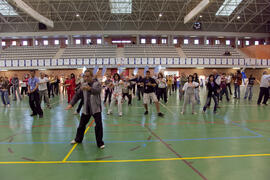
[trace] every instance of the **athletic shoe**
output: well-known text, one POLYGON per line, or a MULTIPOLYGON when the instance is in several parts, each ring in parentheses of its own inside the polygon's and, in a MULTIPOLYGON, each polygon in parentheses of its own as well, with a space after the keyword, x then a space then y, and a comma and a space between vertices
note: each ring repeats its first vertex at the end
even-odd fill
POLYGON ((103 145, 98 148, 103 149, 105 148, 105 145, 103 145))
POLYGON ((74 115, 78 115, 79 114, 76 110, 73 114, 74 115))
POLYGON ((8 104, 7 107, 10 107, 10 104, 8 104))
POLYGON ((263 103, 264 106, 267 106, 269 104, 263 103))
POLYGON ((109 111, 108 110, 107 115, 110 115, 112 113, 109 111))
POLYGON ((160 117, 164 117, 164 114, 160 112, 161 113, 158 113, 159 118, 160 117))
POLYGON ((122 117, 122 113, 119 113, 119 116, 122 117))
POLYGON ((148 111, 145 111, 144 115, 147 115, 148 113, 148 111))
POLYGON ((194 115, 198 114, 196 112, 192 112, 193 116, 194 115))
POLYGON ((73 140, 69 143, 72 144, 76 144, 78 143, 74 140, 73 140))
POLYGON ((183 115, 184 113, 182 110, 181 114, 183 115))

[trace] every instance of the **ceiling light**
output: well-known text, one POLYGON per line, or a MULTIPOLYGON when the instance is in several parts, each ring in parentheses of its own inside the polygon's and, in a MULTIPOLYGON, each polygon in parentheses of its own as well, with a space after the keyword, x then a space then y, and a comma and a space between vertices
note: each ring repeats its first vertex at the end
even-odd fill
POLYGON ((238 16, 237 19, 240 19, 240 16, 238 16))
POLYGON ((79 17, 81 15, 77 14, 76 13, 76 17, 79 17))
POLYGON ((160 12, 159 17, 162 17, 162 13, 161 14, 160 12))
POLYGON ((202 18, 204 16, 201 15, 198 17, 202 18))

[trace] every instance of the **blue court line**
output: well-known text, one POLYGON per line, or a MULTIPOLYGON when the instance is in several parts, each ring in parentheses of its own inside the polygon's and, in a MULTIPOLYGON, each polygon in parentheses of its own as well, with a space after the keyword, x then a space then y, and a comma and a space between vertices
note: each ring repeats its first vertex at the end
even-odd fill
MULTIPOLYGON (((187 141, 191 141, 208 140, 219 140, 236 139, 243 139, 256 138, 260 138, 264 136, 259 135, 257 136, 248 136, 230 137, 225 137, 207 138, 199 138, 181 139, 163 139, 163 141, 168 142, 174 142, 187 141)), ((0 142, 0 144, 68 144, 69 142, 67 141, 65 142, 0 142)), ((155 142, 159 142, 159 140, 135 140, 133 141, 105 141, 105 143, 140 143, 155 142)), ((97 143, 94 141, 85 141, 82 143, 97 143)))
POLYGON ((248 127, 244 127, 240 124, 233 122, 231 123, 251 133, 259 137, 263 137, 264 136, 260 134, 247 128, 248 127))

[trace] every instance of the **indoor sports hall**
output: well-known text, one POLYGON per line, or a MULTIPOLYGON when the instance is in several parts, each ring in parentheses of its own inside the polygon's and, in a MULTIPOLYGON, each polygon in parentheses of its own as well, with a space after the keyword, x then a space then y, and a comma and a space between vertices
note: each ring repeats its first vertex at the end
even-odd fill
POLYGON ((0 180, 48 180, 86 180, 90 179, 111 180, 261 180, 270 180, 270 113, 269 109, 270 83, 270 0, 0 0, 0 180))

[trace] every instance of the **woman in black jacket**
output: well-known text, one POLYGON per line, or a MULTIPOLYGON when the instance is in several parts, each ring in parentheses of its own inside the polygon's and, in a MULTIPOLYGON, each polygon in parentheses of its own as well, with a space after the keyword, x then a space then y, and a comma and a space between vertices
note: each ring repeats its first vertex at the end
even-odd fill
POLYGON ((215 104, 214 107, 214 112, 215 114, 217 109, 218 103, 218 92, 220 91, 219 87, 214 80, 214 75, 210 75, 209 78, 209 80, 207 84, 206 83, 207 90, 208 88, 207 98, 206 102, 203 108, 203 112, 205 112, 207 108, 208 104, 211 100, 212 97, 213 99, 215 104))

